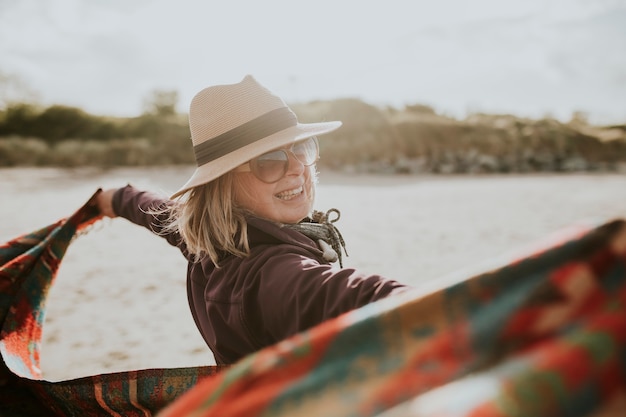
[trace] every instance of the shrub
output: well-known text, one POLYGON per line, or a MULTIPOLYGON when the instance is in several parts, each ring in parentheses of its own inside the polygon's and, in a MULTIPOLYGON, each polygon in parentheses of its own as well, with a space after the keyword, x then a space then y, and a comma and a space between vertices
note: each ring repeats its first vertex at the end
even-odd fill
POLYGON ((34 138, 26 138, 15 136, 8 136, 10 137, 0 138, 0 166, 8 167, 15 166, 40 166, 45 164, 49 157, 50 147, 42 140, 34 138))

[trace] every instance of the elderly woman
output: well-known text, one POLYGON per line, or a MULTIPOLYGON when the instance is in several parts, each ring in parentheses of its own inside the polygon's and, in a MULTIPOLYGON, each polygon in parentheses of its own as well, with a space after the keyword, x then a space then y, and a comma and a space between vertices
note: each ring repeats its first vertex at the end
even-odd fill
POLYGON ((404 285, 377 275, 367 275, 341 265, 342 238, 326 215, 313 210, 316 182, 316 162, 319 156, 317 136, 336 130, 342 123, 336 122, 302 124, 284 101, 247 75, 240 83, 214 86, 201 90, 192 100, 189 113, 189 123, 197 168, 189 180, 169 199, 130 186, 102 191, 97 201, 101 213, 110 217, 120 216, 148 229, 179 248, 188 261, 187 278, 188 300, 196 325, 213 353, 217 364, 230 364, 249 354, 346 312, 408 288, 404 285))

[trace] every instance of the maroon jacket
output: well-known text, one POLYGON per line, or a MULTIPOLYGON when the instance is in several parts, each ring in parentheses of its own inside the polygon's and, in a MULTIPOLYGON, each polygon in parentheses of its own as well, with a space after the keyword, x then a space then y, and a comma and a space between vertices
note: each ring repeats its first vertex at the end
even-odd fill
MULTIPOLYGON (((249 354, 346 312, 405 289, 406 285, 375 275, 365 275, 349 268, 338 269, 325 261, 315 242, 301 233, 262 219, 251 217, 248 221, 248 233, 251 252, 249 257, 226 256, 218 269, 207 256, 196 264, 192 260, 179 234, 162 235, 171 244, 178 247, 189 261, 187 275, 188 300, 196 325, 213 353, 217 364, 230 364, 249 354)), ((168 199, 127 186, 114 193, 113 206, 117 214, 156 233, 161 230, 153 215, 145 214, 146 209, 172 204, 168 199)))

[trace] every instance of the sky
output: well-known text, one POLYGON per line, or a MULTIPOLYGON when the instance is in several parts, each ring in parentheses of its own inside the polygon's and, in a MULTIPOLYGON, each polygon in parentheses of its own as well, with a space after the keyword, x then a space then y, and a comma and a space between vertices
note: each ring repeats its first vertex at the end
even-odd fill
POLYGON ((237 83, 248 73, 289 103, 354 97, 377 106, 403 107, 408 104, 427 104, 439 113, 461 118, 472 112, 506 113, 535 118, 550 116, 567 121, 574 112, 584 112, 593 123, 626 123, 626 0, 317 0, 313 1, 283 0, 0 0, 0 104, 28 97, 45 105, 60 104, 80 107, 93 114, 131 117, 141 114, 146 96, 157 90, 179 92, 178 110, 185 113, 194 94, 209 85, 237 83))

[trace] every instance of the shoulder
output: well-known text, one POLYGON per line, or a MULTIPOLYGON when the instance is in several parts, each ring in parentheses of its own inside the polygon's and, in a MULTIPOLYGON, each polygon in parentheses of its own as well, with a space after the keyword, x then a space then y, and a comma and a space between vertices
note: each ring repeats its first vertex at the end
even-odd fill
POLYGON ((129 184, 114 192, 112 200, 113 206, 117 214, 124 211, 124 209, 134 211, 140 209, 145 209, 149 207, 152 209, 162 209, 174 203, 168 198, 151 191, 137 189, 137 188, 129 184))

